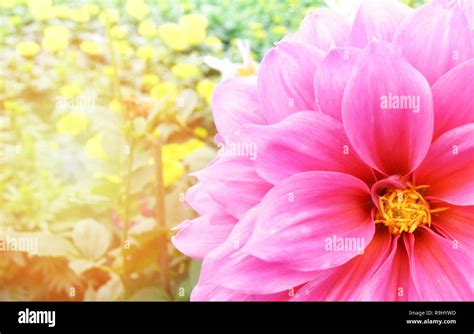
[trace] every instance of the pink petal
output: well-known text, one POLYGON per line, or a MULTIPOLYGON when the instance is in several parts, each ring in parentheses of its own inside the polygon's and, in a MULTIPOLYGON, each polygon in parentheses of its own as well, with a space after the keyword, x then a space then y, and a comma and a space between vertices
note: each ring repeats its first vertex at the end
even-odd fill
POLYGON ((412 171, 420 164, 427 152, 432 138, 433 124, 432 98, 430 88, 425 78, 401 57, 387 42, 372 42, 360 54, 344 92, 342 107, 342 116, 347 135, 354 148, 364 162, 386 175, 407 174, 412 171), (405 103, 396 105, 397 100, 405 103))
POLYGON ((320 112, 311 111, 294 113, 277 124, 260 126, 256 125, 243 127, 241 133, 246 140, 255 144, 258 149, 258 154, 255 162, 256 172, 266 180, 274 184, 294 174, 309 171, 321 170, 342 172, 356 176, 367 182, 374 182, 374 176, 371 169, 363 163, 352 148, 341 123, 330 117, 320 112))
POLYGON ((185 200, 187 204, 192 207, 195 211, 201 215, 205 215, 206 213, 223 211, 224 209, 222 206, 212 199, 212 198, 206 190, 202 183, 197 183, 197 184, 188 189, 185 196, 185 200))
POLYGON ((343 264, 362 252, 369 243, 373 236, 375 228, 370 215, 370 194, 367 185, 360 180, 350 175, 336 172, 307 172, 291 176, 273 187, 264 198, 260 205, 260 212, 252 236, 242 251, 268 262, 286 264, 289 268, 305 271, 319 270, 335 267, 343 264), (336 249, 341 241, 354 241, 353 247, 344 250, 336 249))
POLYGON ((429 185, 425 196, 432 196, 436 198, 455 205, 474 205, 474 122, 451 130, 440 136, 432 145, 424 161, 416 171, 413 176, 414 180, 417 185, 429 185))
POLYGON ((251 208, 260 202, 264 195, 272 186, 255 173, 254 167, 250 164, 250 160, 243 158, 237 158, 221 157, 217 162, 200 171, 195 174, 211 197, 223 207, 228 212, 239 219, 251 208))
POLYGON ((224 213, 207 214, 192 220, 186 220, 179 226, 180 230, 172 239, 173 245, 181 252, 188 256, 199 259, 203 259, 206 255, 224 242, 227 238, 237 222, 235 218, 223 212, 224 213))
POLYGON ((349 24, 346 18, 331 9, 321 8, 322 9, 312 10, 306 15, 301 24, 297 33, 294 37, 295 39, 312 45, 324 51, 328 51, 332 47, 339 46, 343 46, 350 28, 349 24))
POLYGON ((260 68, 258 78, 258 96, 260 107, 264 113, 266 120, 270 123, 274 123, 283 119, 290 114, 298 111, 307 110, 314 110, 314 100, 313 79, 316 68, 323 57, 322 51, 310 45, 296 42, 280 42, 277 46, 269 51, 263 59, 260 68))
POLYGON ((345 264, 338 267, 321 271, 318 274, 313 280, 305 285, 297 292, 292 300, 299 301, 355 301, 360 299, 360 293, 369 279, 377 269, 389 253, 391 241, 391 237, 386 228, 382 227, 376 231, 371 242, 362 255, 357 256, 345 264))
POLYGON ((261 295, 255 294, 246 294, 214 285, 210 284, 199 284, 194 287, 191 296, 191 301, 288 301, 290 297, 289 295, 290 291, 286 291, 278 293, 272 294, 261 295))
POLYGON ((470 27, 471 30, 474 31, 474 2, 471 0, 458 0, 459 7, 460 7, 469 23, 470 27))
POLYGON ((446 72, 432 87, 434 114, 434 139, 438 138, 443 133, 456 127, 469 123, 474 122, 474 99, 472 98, 474 91, 474 58, 446 72))
POLYGON ((258 208, 256 207, 249 211, 245 217, 237 224, 226 241, 207 256, 204 261, 201 269, 200 284, 213 284, 243 293, 248 294, 267 294, 278 293, 292 288, 308 281, 314 276, 314 272, 304 272, 288 269, 285 265, 266 262, 255 257, 242 252, 242 248, 245 244, 253 230, 258 208))
POLYGON ((473 54, 471 37, 471 33, 468 22, 458 5, 456 1, 448 0, 434 0, 418 9, 404 21, 400 25, 394 37, 393 42, 400 46, 402 52, 406 59, 421 72, 422 72, 431 84, 435 83, 438 78, 452 68, 471 58, 473 54))
POLYGON ((342 120, 341 111, 341 106, 344 89, 357 59, 360 50, 355 48, 337 48, 329 51, 318 67, 314 77, 314 86, 316 102, 319 106, 320 110, 338 120, 342 120))
POLYGON ((362 48, 375 39, 380 40, 391 41, 395 32, 403 19, 413 11, 410 7, 395 1, 387 0, 367 0, 361 2, 349 35, 346 45, 362 48))
POLYGON ((382 189, 388 187, 401 189, 405 189, 407 188, 406 183, 407 180, 397 175, 393 175, 391 176, 378 181, 372 185, 371 190, 371 195, 372 201, 378 210, 379 208, 380 210, 379 194, 382 189))
POLYGON ((392 245, 392 249, 388 257, 367 283, 361 294, 361 300, 378 301, 416 301, 421 299, 414 285, 410 272, 410 266, 408 257, 403 240, 397 236, 393 240, 392 245))
POLYGON ((223 138, 225 142, 226 138, 233 138, 235 134, 243 124, 264 124, 266 123, 258 107, 257 88, 257 79, 255 75, 248 77, 237 77, 229 79, 221 83, 216 88, 212 100, 212 107, 215 124, 217 129, 223 138))
POLYGON ((409 233, 406 241, 411 271, 415 287, 424 301, 469 301, 473 300, 473 269, 472 254, 470 254, 462 247, 456 248, 453 242, 439 236, 426 227, 419 227, 414 235, 409 233))
POLYGON ((470 253, 474 255, 474 206, 463 206, 445 205, 444 203, 439 205, 442 207, 448 206, 450 208, 445 211, 433 214, 432 213, 432 218, 435 228, 441 230, 441 232, 445 237, 458 243, 460 247, 466 248, 470 253))

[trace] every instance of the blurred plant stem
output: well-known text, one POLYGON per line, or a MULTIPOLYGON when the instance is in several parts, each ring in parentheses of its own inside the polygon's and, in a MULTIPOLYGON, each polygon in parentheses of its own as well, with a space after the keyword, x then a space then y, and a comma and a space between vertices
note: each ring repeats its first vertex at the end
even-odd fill
POLYGON ((133 138, 133 121, 128 112, 122 98, 120 80, 116 55, 110 31, 110 21, 107 9, 102 5, 101 10, 105 18, 105 29, 107 37, 108 47, 110 53, 113 71, 113 92, 114 98, 120 102, 123 108, 122 112, 124 116, 126 124, 126 131, 125 131, 127 146, 125 151, 127 155, 127 166, 124 177, 125 181, 125 188, 121 197, 120 203, 124 210, 123 225, 121 239, 121 252, 122 264, 121 268, 125 289, 125 295, 127 298, 128 275, 127 270, 127 251, 129 247, 128 236, 128 229, 130 221, 130 210, 131 194, 130 194, 132 174, 135 146, 135 142, 133 138))
POLYGON ((161 139, 158 138, 153 141, 153 145, 155 153, 155 164, 156 168, 155 172, 156 184, 156 205, 155 216, 158 224, 159 234, 158 246, 159 248, 158 259, 160 268, 161 278, 164 289, 170 298, 171 299, 173 298, 173 294, 171 290, 169 270, 168 237, 168 230, 166 222, 166 217, 165 196, 163 176, 162 147, 161 139))

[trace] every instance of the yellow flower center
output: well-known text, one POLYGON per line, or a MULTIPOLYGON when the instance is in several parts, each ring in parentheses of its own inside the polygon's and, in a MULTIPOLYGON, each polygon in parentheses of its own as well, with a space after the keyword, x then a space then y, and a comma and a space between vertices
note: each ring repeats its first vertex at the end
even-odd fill
POLYGON ((398 235, 404 232, 413 233, 419 225, 424 225, 431 226, 431 214, 437 212, 446 210, 448 208, 442 208, 430 209, 430 205, 424 198, 421 193, 430 186, 425 185, 415 186, 411 183, 407 182, 407 189, 384 188, 379 195, 379 209, 375 218, 375 223, 383 223, 389 230, 393 234, 398 235))

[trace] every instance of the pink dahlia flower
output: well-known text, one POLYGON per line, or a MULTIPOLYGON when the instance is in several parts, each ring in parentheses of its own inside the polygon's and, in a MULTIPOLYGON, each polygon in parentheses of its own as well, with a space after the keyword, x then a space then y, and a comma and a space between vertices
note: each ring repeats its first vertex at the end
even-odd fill
POLYGON ((438 0, 414 10, 393 1, 362 1, 352 23, 328 9, 313 10, 306 17, 297 33, 286 37, 264 56, 257 76, 230 79, 217 86, 212 105, 222 152, 207 168, 195 174, 200 182, 187 192, 187 200, 201 217, 181 223, 173 242, 182 252, 203 261, 199 282, 192 292, 192 300, 294 300, 298 301, 341 300, 473 300, 474 182, 474 116, 473 1, 438 0))

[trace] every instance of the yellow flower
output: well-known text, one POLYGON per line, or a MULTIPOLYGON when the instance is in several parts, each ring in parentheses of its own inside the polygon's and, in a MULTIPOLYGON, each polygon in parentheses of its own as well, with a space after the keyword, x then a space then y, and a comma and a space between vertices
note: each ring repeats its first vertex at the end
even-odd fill
POLYGON ((221 40, 218 37, 214 36, 208 36, 205 41, 205 44, 212 48, 213 50, 217 51, 222 50, 223 46, 223 44, 221 40))
POLYGON ((80 94, 82 90, 82 88, 79 84, 75 83, 70 83, 72 84, 67 84, 61 87, 60 90, 60 95, 67 97, 72 97, 76 96, 80 94))
POLYGON ((142 78, 142 85, 148 88, 153 86, 159 83, 160 79, 159 78, 156 74, 148 73, 149 74, 144 74, 142 78))
POLYGON ((163 42, 168 47, 173 50, 182 51, 189 47, 188 41, 184 32, 178 24, 172 23, 166 23, 161 25, 158 29, 158 35, 163 42))
POLYGON ((192 152, 201 148, 205 146, 205 143, 198 139, 197 139, 194 138, 189 140, 183 144, 185 155, 185 156, 192 152))
POLYGON ((145 20, 140 23, 138 27, 138 32, 141 36, 148 37, 155 37, 158 32, 158 31, 154 23, 150 20, 145 20))
POLYGON ((111 111, 119 113, 123 110, 123 105, 117 100, 115 99, 111 101, 108 106, 111 111))
POLYGON ((156 49, 151 46, 147 45, 146 45, 138 48, 136 52, 137 56, 145 61, 149 60, 156 56, 158 52, 157 51, 156 49))
POLYGON ((111 77, 115 75, 115 71, 113 66, 107 65, 106 64, 103 68, 104 74, 107 76, 111 77))
POLYGON ((261 30, 262 28, 262 24, 258 22, 252 22, 249 24, 249 28, 253 30, 261 30))
POLYGON ((76 136, 86 129, 89 123, 88 118, 82 114, 75 112, 71 112, 64 115, 60 118, 56 124, 56 129, 58 133, 63 134, 67 134, 72 136, 76 136))
POLYGON ((74 9, 76 10, 71 10, 70 19, 71 19, 76 22, 83 23, 88 22, 90 19, 90 13, 88 9, 89 8, 83 7, 79 8, 74 9))
POLYGON ((206 38, 207 19, 204 16, 196 14, 191 14, 183 16, 179 21, 179 24, 183 30, 189 44, 192 45, 198 45, 203 42, 206 38))
POLYGON ((66 27, 60 26, 50 26, 45 29, 44 34, 42 41, 42 46, 45 50, 53 52, 61 50, 67 48, 69 44, 70 32, 66 27))
POLYGON ((39 53, 40 49, 39 45, 36 42, 32 41, 25 41, 17 44, 16 49, 16 50, 21 56, 26 57, 33 57, 39 53))
POLYGON ((106 25, 108 24, 110 25, 115 23, 119 20, 120 16, 119 12, 115 9, 108 9, 105 11, 100 13, 99 16, 99 20, 102 24, 106 25))
POLYGON ((54 14, 54 12, 51 0, 28 0, 28 6, 31 13, 34 19, 39 20, 46 20, 52 18, 54 14))
POLYGON ((102 54, 102 49, 100 45, 94 41, 88 40, 84 40, 86 41, 81 42, 80 47, 81 50, 87 54, 92 56, 96 56, 102 54))
POLYGON ((7 8, 5 9, 10 9, 14 7, 15 7, 16 3, 16 1, 14 0, 0 0, 0 7, 7 8))
POLYGON ((194 132, 194 134, 201 138, 206 138, 208 135, 208 130, 202 127, 196 127, 193 132, 194 132))
POLYGON ((183 175, 185 171, 183 164, 178 160, 163 160, 163 182, 165 187, 169 187, 170 186, 180 179, 183 175))
POLYGON ((55 6, 52 8, 53 12, 53 16, 63 19, 68 19, 73 15, 71 12, 71 8, 67 7, 69 6, 61 5, 57 5, 59 6, 55 6))
POLYGON ((113 44, 116 52, 117 52, 124 57, 130 57, 134 54, 134 50, 131 46, 127 40, 121 40, 119 41, 115 41, 113 44))
POLYGON ((272 28, 272 32, 279 35, 284 35, 286 32, 286 27, 282 25, 277 25, 279 26, 276 26, 272 28))
POLYGON ((11 100, 5 100, 3 104, 5 109, 15 114, 22 115, 26 113, 27 112, 26 108, 15 101, 11 100))
POLYGON ((127 35, 127 27, 122 25, 120 26, 115 26, 110 29, 110 34, 112 38, 117 39, 122 39, 126 37, 127 35))
POLYGON ((150 10, 147 4, 142 0, 127 0, 126 6, 125 7, 125 11, 131 16, 138 20, 141 20, 149 14, 150 10))
POLYGON ((108 156, 104 150, 102 143, 102 135, 101 133, 97 133, 96 135, 87 140, 85 147, 85 155, 91 158, 97 158, 103 160, 107 160, 108 156))
POLYGON ((171 82, 164 82, 156 85, 151 89, 150 94, 152 97, 159 101, 164 100, 162 99, 167 99, 168 102, 174 102, 176 99, 178 92, 178 90, 175 84, 171 82))
POLYGON ((199 76, 201 72, 199 68, 192 64, 181 63, 174 65, 171 70, 174 75, 178 78, 185 79, 199 76))
POLYGON ((98 5, 94 4, 89 4, 85 6, 85 9, 86 7, 90 15, 97 15, 99 13, 100 9, 100 7, 98 5))
POLYGON ((267 35, 267 33, 263 30, 256 30, 254 33, 255 38, 260 39, 265 39, 267 35))
POLYGON ((216 86, 215 82, 212 81, 208 79, 204 79, 199 82, 196 87, 196 90, 198 93, 200 95, 205 99, 207 103, 211 103, 212 94, 216 86))

